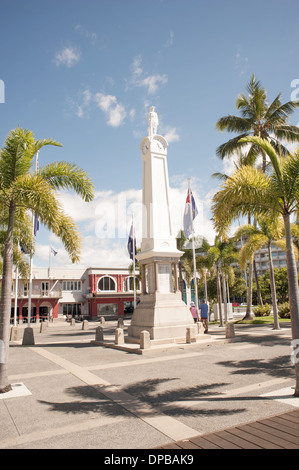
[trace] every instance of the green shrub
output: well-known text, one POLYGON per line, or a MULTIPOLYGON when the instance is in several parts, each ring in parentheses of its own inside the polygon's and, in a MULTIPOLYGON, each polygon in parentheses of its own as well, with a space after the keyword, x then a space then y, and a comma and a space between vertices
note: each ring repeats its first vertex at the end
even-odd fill
POLYGON ((290 318, 290 309, 289 302, 286 302, 278 306, 278 314, 280 318, 290 318))
POLYGON ((253 308, 253 312, 256 317, 269 316, 271 313, 271 306, 270 306, 267 304, 266 304, 262 306, 260 305, 258 306, 253 308))

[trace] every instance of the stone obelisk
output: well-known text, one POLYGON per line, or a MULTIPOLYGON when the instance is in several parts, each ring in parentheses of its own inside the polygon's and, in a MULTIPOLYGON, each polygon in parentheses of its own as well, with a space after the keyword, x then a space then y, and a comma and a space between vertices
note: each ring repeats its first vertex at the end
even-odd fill
POLYGON ((155 107, 151 107, 148 116, 149 125, 148 136, 143 139, 140 146, 143 163, 143 188, 142 195, 143 211, 141 252, 136 255, 142 271, 142 293, 139 303, 134 311, 128 333, 128 341, 139 340, 141 331, 146 330, 150 333, 151 340, 159 342, 173 342, 177 339, 186 338, 186 327, 192 327, 196 336, 196 327, 188 307, 182 300, 178 285, 178 261, 183 253, 176 248, 176 240, 172 231, 169 198, 169 183, 167 161, 167 150, 168 144, 165 138, 157 133, 158 117, 155 111, 155 107))

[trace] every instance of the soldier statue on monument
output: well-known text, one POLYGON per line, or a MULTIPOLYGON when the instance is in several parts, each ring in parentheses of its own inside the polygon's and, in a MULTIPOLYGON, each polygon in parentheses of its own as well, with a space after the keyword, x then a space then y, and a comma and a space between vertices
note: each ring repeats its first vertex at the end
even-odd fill
POLYGON ((159 124, 158 116, 156 112, 155 111, 155 106, 151 106, 150 110, 147 117, 148 117, 149 126, 148 131, 148 136, 152 137, 153 136, 157 134, 157 128, 159 124))

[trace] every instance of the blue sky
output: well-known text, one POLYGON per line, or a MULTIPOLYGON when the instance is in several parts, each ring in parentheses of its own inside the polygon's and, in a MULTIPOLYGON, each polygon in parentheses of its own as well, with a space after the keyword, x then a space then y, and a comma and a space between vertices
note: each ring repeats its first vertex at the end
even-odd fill
MULTIPOLYGON (((245 92, 246 85, 253 72, 267 89, 270 102, 281 92, 285 101, 299 97, 299 0, 225 0, 25 0, 0 0, 0 79, 5 86, 4 97, 0 103, 0 143, 1 147, 9 131, 18 126, 31 129, 38 138, 54 138, 63 144, 63 148, 44 148, 39 155, 39 165, 58 160, 66 160, 86 169, 94 182, 97 198, 88 206, 72 195, 60 195, 65 207, 78 223, 83 237, 82 264, 86 266, 127 266, 129 261, 125 245, 132 208, 136 214, 138 245, 141 237, 140 208, 142 181, 142 161, 139 148, 141 140, 147 133, 147 114, 150 106, 156 106, 160 124, 157 131, 168 139, 168 168, 171 188, 174 231, 181 227, 187 187, 187 178, 191 177, 191 186, 200 210, 196 222, 197 233, 207 236, 212 243, 214 235, 209 211, 211 198, 220 183, 210 177, 212 173, 231 170, 231 162, 222 162, 216 156, 216 148, 231 137, 214 129, 216 121, 225 114, 236 114, 235 101, 238 94, 245 92)), ((46 266, 48 262, 49 243, 59 252, 50 265, 65 266, 69 261, 58 239, 41 227, 37 237, 35 265, 46 266)), ((299 122, 299 111, 292 115, 292 125, 299 122)))

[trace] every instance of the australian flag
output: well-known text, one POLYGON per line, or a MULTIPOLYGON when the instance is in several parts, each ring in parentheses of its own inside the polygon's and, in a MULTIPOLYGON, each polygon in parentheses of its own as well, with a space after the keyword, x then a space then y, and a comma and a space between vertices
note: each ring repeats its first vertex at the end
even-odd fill
POLYGON ((35 211, 34 222, 34 236, 36 236, 37 232, 39 229, 39 217, 37 213, 35 211))
POLYGON ((192 193, 188 188, 188 191, 185 205, 184 218, 183 223, 184 221, 184 233, 187 239, 188 238, 189 238, 192 233, 192 222, 195 218, 197 216, 198 212, 194 198, 192 193), (191 199, 190 197, 191 194, 191 199), (192 205, 192 210, 191 208, 192 205))
POLYGON ((31 253, 30 252, 28 248, 25 244, 20 243, 20 248, 22 253, 27 254, 31 253))
POLYGON ((56 251, 51 247, 51 253, 55 256, 56 256, 58 252, 56 251))
POLYGON ((137 254, 136 241, 135 230, 132 222, 129 235, 128 242, 127 246, 130 257, 130 259, 134 260, 135 257, 135 264, 137 261, 135 255, 137 254))

